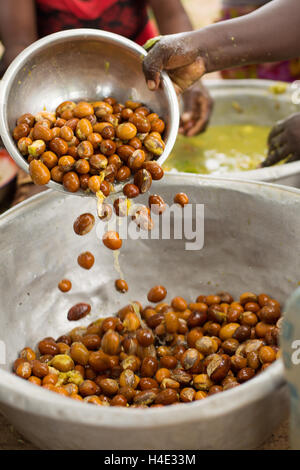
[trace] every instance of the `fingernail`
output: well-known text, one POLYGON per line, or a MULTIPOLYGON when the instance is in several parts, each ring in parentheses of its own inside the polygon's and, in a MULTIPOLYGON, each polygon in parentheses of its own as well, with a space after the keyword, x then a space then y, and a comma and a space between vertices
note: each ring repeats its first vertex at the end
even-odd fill
POLYGON ((154 90, 156 89, 156 85, 155 81, 151 80, 148 80, 147 85, 148 83, 148 88, 153 91, 154 90))

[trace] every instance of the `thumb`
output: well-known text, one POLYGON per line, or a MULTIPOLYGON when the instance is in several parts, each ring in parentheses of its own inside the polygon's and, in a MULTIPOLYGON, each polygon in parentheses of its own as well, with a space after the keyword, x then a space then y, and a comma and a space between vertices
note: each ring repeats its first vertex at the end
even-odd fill
POLYGON ((152 91, 157 90, 159 86, 161 77, 160 76, 161 72, 164 68, 166 61, 166 56, 165 51, 163 47, 161 47, 160 43, 157 43, 150 51, 144 59, 143 64, 143 70, 148 87, 152 91))

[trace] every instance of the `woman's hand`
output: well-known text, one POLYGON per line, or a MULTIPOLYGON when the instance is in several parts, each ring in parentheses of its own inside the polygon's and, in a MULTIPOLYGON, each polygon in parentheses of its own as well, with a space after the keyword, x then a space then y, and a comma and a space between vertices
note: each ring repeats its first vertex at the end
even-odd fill
POLYGON ((286 164, 300 159, 300 113, 296 113, 285 120, 278 122, 271 130, 268 140, 269 151, 266 160, 262 163, 261 167, 267 167, 275 164, 282 160, 287 158, 286 164))
POLYGON ((183 102, 183 112, 181 116, 181 121, 179 131, 180 133, 190 137, 205 131, 210 119, 211 113, 213 109, 213 100, 208 91, 200 81, 184 92, 182 96, 183 102))
POLYGON ((178 87, 181 92, 188 88, 201 78, 206 71, 206 67, 204 59, 199 53, 197 42, 197 32, 190 32, 164 36, 155 43, 143 61, 143 67, 146 80, 150 90, 155 90, 159 87, 160 81, 160 75, 162 70, 166 70, 172 80, 178 87))

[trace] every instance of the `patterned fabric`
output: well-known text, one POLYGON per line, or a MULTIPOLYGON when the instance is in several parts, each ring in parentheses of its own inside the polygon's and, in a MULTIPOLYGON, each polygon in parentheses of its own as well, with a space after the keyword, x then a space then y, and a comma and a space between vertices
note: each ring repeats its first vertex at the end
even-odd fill
MULTIPOLYGON (((233 69, 225 70, 221 72, 222 77, 228 79, 241 79, 250 78, 271 79, 281 81, 292 82, 300 79, 300 58, 287 61, 245 66, 233 69)), ((249 6, 233 7, 225 7, 222 9, 221 20, 231 19, 242 16, 257 9, 253 5, 253 1, 249 0, 248 1, 249 6)), ((235 0, 228 0, 228 3, 235 4, 235 0)), ((264 2, 268 4, 268 1, 264 2)))
POLYGON ((119 34, 142 44, 152 37, 158 34, 154 24, 149 20, 146 0, 36 0, 37 8, 37 13, 38 33, 40 37, 63 30, 79 28, 88 28, 101 29, 119 34))

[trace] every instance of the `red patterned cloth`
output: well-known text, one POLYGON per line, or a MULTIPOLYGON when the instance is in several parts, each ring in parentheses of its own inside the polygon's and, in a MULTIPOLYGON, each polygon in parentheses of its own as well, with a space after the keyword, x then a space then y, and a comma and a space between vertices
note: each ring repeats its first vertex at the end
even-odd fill
POLYGON ((149 19, 146 0, 36 0, 37 8, 38 32, 40 37, 62 30, 80 28, 92 28, 105 30, 119 34, 135 41, 140 44, 144 44, 149 39, 157 35, 158 33, 153 22, 149 19))

